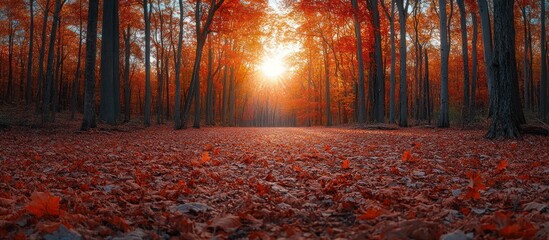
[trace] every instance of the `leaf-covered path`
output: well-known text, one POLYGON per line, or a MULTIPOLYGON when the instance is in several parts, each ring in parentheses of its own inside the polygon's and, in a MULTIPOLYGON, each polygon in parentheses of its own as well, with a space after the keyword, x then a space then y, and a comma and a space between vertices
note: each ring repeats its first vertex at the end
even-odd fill
POLYGON ((412 128, 389 131, 360 130, 344 128, 211 128, 174 131, 168 126, 156 126, 148 129, 127 131, 96 130, 86 133, 60 129, 9 129, 0 131, 0 238, 51 236, 63 236, 93 238, 110 236, 165 239, 174 236, 191 239, 212 237, 262 239, 282 237, 325 238, 376 238, 399 239, 406 237, 418 239, 436 239, 443 234, 481 238, 508 238, 519 237, 544 239, 548 237, 549 221, 547 202, 549 187, 549 139, 529 135, 519 141, 488 141, 482 137, 485 132, 412 128))

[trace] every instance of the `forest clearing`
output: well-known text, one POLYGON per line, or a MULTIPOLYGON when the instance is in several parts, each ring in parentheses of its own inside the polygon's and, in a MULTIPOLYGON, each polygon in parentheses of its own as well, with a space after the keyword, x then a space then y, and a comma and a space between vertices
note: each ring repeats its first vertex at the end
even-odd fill
POLYGON ((175 131, 165 126, 126 130, 100 129, 85 132, 75 131, 79 124, 72 121, 72 128, 1 130, 0 172, 4 173, 0 180, 0 238, 48 236, 78 238, 101 238, 108 237, 166 239, 174 236, 186 239, 209 239, 215 236, 222 239, 325 238, 439 239, 445 233, 462 240, 472 236, 476 239, 506 238, 545 239, 549 236, 547 200, 549 165, 547 148, 549 141, 547 137, 527 136, 519 141, 488 141, 479 130, 433 129, 418 127, 395 130, 363 130, 346 127, 322 128, 209 128, 175 131))

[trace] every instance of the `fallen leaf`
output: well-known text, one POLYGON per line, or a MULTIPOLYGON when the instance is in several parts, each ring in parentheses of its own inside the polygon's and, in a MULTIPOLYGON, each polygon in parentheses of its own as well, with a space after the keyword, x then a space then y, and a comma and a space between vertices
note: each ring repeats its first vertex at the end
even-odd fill
POLYGON ((507 169, 508 165, 508 161, 506 160, 502 160, 497 164, 496 169, 497 172, 501 172, 507 169))
POLYGON ((408 162, 412 161, 412 155, 410 151, 408 150, 404 151, 404 152, 401 158, 403 162, 408 162))
POLYGON ((48 192, 34 192, 31 196, 31 202, 26 206, 26 210, 38 217, 47 216, 59 216, 60 212, 59 206, 60 198, 53 196, 48 192))
POLYGON ((342 167, 343 169, 347 169, 350 168, 350 161, 347 159, 342 162, 342 167))
POLYGON ((378 217, 382 214, 382 211, 380 209, 373 207, 371 208, 370 208, 364 213, 358 217, 358 219, 365 220, 370 220, 374 219, 378 217))
POLYGON ((201 158, 201 163, 206 163, 210 161, 211 159, 209 152, 203 152, 201 158))

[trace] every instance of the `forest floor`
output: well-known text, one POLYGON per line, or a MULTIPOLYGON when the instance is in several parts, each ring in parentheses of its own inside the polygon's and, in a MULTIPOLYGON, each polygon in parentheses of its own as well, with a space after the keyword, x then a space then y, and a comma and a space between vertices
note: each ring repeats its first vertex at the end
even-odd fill
POLYGON ((0 130, 0 238, 101 238, 112 236, 116 239, 163 239, 174 237, 185 239, 266 239, 279 238, 332 239, 337 238, 436 239, 445 234, 448 239, 482 239, 505 238, 543 239, 549 238, 549 137, 527 136, 519 140, 490 141, 483 138, 484 131, 471 130, 412 128, 393 130, 363 130, 346 127, 332 128, 225 128, 213 127, 175 131, 168 125, 156 125, 146 129, 135 126, 105 127, 86 132, 77 131, 79 123, 75 121, 39 128, 15 126, 0 130))

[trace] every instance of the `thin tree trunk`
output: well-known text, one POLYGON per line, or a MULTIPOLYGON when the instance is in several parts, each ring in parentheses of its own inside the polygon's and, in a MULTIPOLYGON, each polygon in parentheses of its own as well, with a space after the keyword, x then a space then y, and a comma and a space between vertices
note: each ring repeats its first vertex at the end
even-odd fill
POLYGON ((541 41, 541 65, 540 88, 540 102, 539 107, 540 117, 545 120, 547 120, 547 113, 549 110, 549 103, 547 97, 548 92, 547 79, 547 51, 546 47, 547 47, 546 31, 545 27, 546 27, 545 21, 546 21, 545 16, 546 12, 545 7, 545 0, 541 0, 541 41))
POLYGON ((214 125, 213 112, 213 55, 211 37, 208 46, 208 63, 207 84, 206 105, 206 124, 211 126, 214 125))
MULTIPOLYGON (((183 36, 183 22, 184 18, 183 14, 180 14, 178 40, 176 64, 175 65, 175 82, 176 86, 175 95, 174 120, 174 129, 182 129, 181 114, 181 92, 180 75, 181 59, 181 55, 183 36)), ((180 12, 183 12, 183 4, 182 0, 178 0, 179 4, 179 8, 180 12)))
POLYGON ((27 76, 26 89, 25 100, 27 105, 30 104, 31 99, 32 87, 32 75, 33 57, 33 53, 34 31, 34 0, 30 0, 30 17, 29 38, 29 46, 27 64, 27 76))
POLYGON ((224 68, 223 81, 223 94, 222 99, 223 97, 222 104, 222 126, 226 126, 227 122, 227 115, 228 95, 227 86, 228 70, 228 66, 225 66, 224 68))
POLYGON ((48 50, 48 54, 46 76, 46 86, 44 94, 44 101, 42 117, 42 123, 51 121, 50 110, 51 112, 50 106, 52 85, 53 79, 54 52, 54 48, 56 37, 59 19, 59 14, 64 3, 65 0, 61 1, 62 0, 56 0, 55 9, 53 17, 52 28, 51 32, 49 45, 48 50))
POLYGON ((358 69, 358 100, 357 98, 358 104, 358 123, 365 123, 366 121, 365 93, 364 90, 365 86, 364 79, 364 68, 362 52, 362 41, 360 23, 359 18, 358 20, 359 14, 359 10, 357 0, 351 0, 353 8, 353 18, 355 37, 357 46, 356 53, 357 51, 358 69))
POLYGON ((144 123, 145 127, 150 127, 150 118, 151 96, 150 67, 150 19, 148 1, 150 0, 143 0, 144 13, 145 29, 145 72, 146 76, 145 89, 145 102, 144 119, 144 123))
POLYGON ((460 20, 462 48, 463 73, 464 74, 463 83, 463 98, 462 115, 462 119, 464 126, 469 118, 468 115, 470 104, 469 100, 470 94, 469 79, 469 75, 468 48, 467 35, 466 14, 464 0, 457 0, 457 4, 459 9, 460 15, 460 20))
POLYGON ((46 0, 46 3, 44 13, 42 29, 41 38, 41 45, 39 55, 39 74, 37 87, 36 104, 36 112, 39 113, 41 107, 40 102, 42 98, 43 93, 43 88, 44 68, 43 70, 44 65, 45 49, 47 35, 46 37, 47 26, 49 11, 50 0, 46 0))
POLYGON ((233 127, 234 125, 235 127, 235 105, 236 101, 235 90, 235 71, 234 67, 230 67, 230 74, 229 93, 229 126, 233 127))
POLYGON ((77 111, 78 100, 78 96, 80 88, 80 73, 81 61, 81 57, 83 38, 83 29, 82 0, 80 0, 79 3, 80 16, 79 19, 79 43, 78 50, 77 63, 77 67, 73 84, 71 95, 71 119, 73 119, 74 121, 76 111, 77 111))
POLYGON ((483 46, 484 56, 484 60, 486 71, 487 80, 488 88, 488 94, 490 97, 492 90, 493 81, 492 71, 488 71, 492 57, 492 51, 493 47, 492 42, 492 36, 490 20, 489 11, 487 0, 478 0, 478 4, 481 23, 481 27, 483 46))
POLYGON ((131 117, 131 111, 130 104, 131 106, 130 79, 130 68, 131 46, 131 30, 130 25, 128 25, 125 32, 123 32, 125 52, 124 59, 125 59, 124 70, 124 122, 129 122, 131 117))
POLYGON ((478 55, 477 51, 478 33, 478 19, 476 13, 473 13, 472 16, 473 31, 472 42, 472 68, 471 91, 470 112, 469 116, 470 120, 474 120, 476 116, 476 95, 477 91, 478 69, 478 55))
POLYGON ((330 77, 328 53, 326 52, 328 51, 326 42, 324 40, 323 43, 323 49, 322 47, 324 57, 325 87, 325 100, 326 122, 326 126, 332 126, 331 102, 330 93, 330 77))
POLYGON ((395 123, 395 99, 396 77, 396 54, 395 31, 394 21, 395 13, 395 1, 393 0, 390 1, 391 6, 389 14, 388 9, 384 4, 384 0, 381 1, 381 2, 386 14, 386 16, 389 20, 390 28, 390 36, 391 56, 390 77, 390 81, 389 112, 389 123, 395 123))

